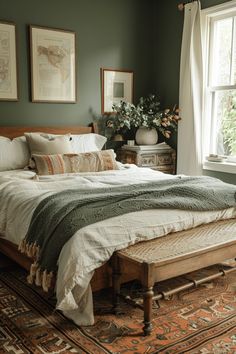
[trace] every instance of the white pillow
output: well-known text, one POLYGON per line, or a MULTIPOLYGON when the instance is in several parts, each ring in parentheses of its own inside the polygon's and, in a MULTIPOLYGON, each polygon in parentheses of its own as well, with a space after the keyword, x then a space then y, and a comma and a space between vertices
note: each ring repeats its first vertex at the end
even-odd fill
POLYGON ((72 135, 71 136, 71 140, 72 148, 74 153, 80 153, 87 152, 100 151, 103 147, 107 140, 107 138, 101 135, 93 133, 88 133, 90 134, 72 135))
POLYGON ((30 154, 27 142, 25 137, 24 136, 18 137, 12 140, 8 138, 0 136, 0 171, 4 171, 20 169, 24 168, 28 163, 30 156, 30 154))
POLYGON ((70 141, 70 134, 66 135, 57 136, 51 137, 46 135, 42 133, 25 133, 26 138, 29 145, 29 147, 31 154, 47 155, 48 154, 57 154, 72 153, 72 147, 70 141))
MULTIPOLYGON (((91 152, 96 151, 101 151, 107 140, 107 138, 101 135, 94 133, 87 133, 89 134, 71 135, 70 136, 70 143, 72 146, 72 152, 75 153, 91 152)), ((50 139, 61 136, 61 135, 42 133, 40 135, 50 140, 50 139)))

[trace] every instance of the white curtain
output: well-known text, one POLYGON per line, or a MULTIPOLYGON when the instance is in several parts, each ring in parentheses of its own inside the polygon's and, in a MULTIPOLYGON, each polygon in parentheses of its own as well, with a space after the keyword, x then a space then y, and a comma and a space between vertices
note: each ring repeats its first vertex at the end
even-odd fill
POLYGON ((177 174, 196 175, 202 175, 202 136, 201 132, 202 120, 202 108, 203 86, 203 67, 202 54, 201 31, 201 25, 200 16, 201 6, 199 0, 185 5, 183 36, 182 37, 181 57, 180 68, 180 94, 179 99, 180 115, 182 119, 179 124, 178 129, 177 174))

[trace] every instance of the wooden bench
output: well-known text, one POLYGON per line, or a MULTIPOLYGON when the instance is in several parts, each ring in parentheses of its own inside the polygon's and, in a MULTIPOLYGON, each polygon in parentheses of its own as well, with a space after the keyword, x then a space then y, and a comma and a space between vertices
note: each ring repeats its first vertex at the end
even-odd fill
POLYGON ((141 306, 144 311, 144 325, 143 329, 144 335, 149 335, 152 330, 152 302, 166 296, 210 280, 227 273, 236 270, 236 267, 221 269, 215 274, 199 280, 190 280, 188 284, 179 287, 166 294, 160 293, 154 296, 153 287, 155 283, 191 272, 236 257, 236 219, 229 219, 231 220, 220 221, 200 226, 192 229, 174 233, 152 240, 138 243, 120 251, 115 252, 112 259, 113 277, 113 304, 114 312, 117 313, 121 310, 119 306, 121 275, 128 273, 134 274, 133 278, 141 281, 143 292, 143 305, 141 306))

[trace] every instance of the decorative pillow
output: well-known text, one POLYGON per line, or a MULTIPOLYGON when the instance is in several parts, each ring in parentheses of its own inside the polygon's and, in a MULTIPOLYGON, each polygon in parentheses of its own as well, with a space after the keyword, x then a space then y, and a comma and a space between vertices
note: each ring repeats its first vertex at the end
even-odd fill
POLYGON ((114 150, 101 150, 103 151, 98 151, 82 153, 78 154, 64 154, 64 160, 66 165, 66 169, 70 169, 72 173, 73 172, 97 172, 109 170, 114 170, 118 169, 115 158, 114 150))
POLYGON ((70 134, 67 135, 57 136, 50 138, 46 136, 42 133, 25 133, 25 136, 29 145, 31 155, 35 154, 40 155, 58 154, 71 153, 72 151, 72 147, 70 141, 70 134))
POLYGON ((32 158, 35 163, 37 172, 40 175, 47 175, 62 174, 68 172, 72 172, 70 171, 66 171, 66 167, 65 163, 63 159, 63 155, 59 154, 47 155, 38 155, 34 154, 33 153, 32 158))
POLYGON ((81 172, 99 172, 101 171, 118 169, 118 167, 115 159, 115 155, 113 150, 104 150, 102 151, 90 152, 86 153, 74 154, 67 154, 41 155, 33 154, 32 157, 36 165, 38 175, 49 175, 66 173, 81 172))
POLYGON ((26 140, 27 139, 23 136, 16 138, 12 140, 8 138, 4 137, 0 137, 0 171, 6 171, 11 170, 22 169, 26 166, 27 166, 30 156, 30 154, 26 140))
MULTIPOLYGON (((72 146, 72 151, 69 152, 77 153, 100 151, 103 147, 105 144, 107 140, 107 138, 101 135, 94 133, 87 133, 89 134, 71 135, 70 136, 70 142, 72 146)), ((59 137, 60 135, 42 133, 40 135, 50 140, 56 137, 59 137)))

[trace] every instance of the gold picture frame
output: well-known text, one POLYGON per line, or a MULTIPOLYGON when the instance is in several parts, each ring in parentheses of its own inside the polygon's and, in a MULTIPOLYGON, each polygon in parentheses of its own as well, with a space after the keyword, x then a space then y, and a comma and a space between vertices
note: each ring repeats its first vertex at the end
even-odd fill
POLYGON ((75 32, 67 30, 36 26, 30 25, 30 42, 31 64, 31 90, 32 102, 63 103, 75 103, 77 99, 76 86, 76 37, 75 32))
POLYGON ((15 24, 10 22, 0 21, 0 101, 18 101, 18 82, 17 61, 16 38, 16 28, 15 24))
POLYGON ((101 108, 102 114, 107 113, 112 113, 112 105, 117 104, 121 101, 125 101, 128 102, 133 103, 133 71, 127 70, 121 70, 107 69, 101 68, 102 98, 102 103, 101 108))

